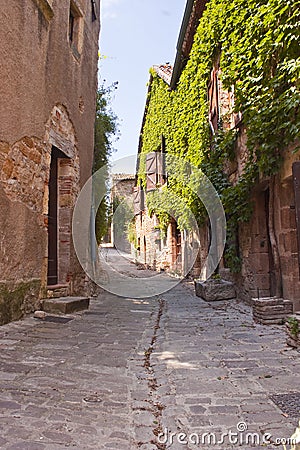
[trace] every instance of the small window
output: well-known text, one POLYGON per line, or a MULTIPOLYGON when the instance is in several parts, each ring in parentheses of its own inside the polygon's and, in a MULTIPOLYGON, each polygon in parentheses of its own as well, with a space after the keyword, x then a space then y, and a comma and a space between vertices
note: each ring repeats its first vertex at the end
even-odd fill
POLYGON ((82 49, 83 29, 83 19, 82 21, 83 14, 78 2, 78 0, 70 0, 69 23, 69 42, 74 55, 78 59, 80 58, 80 54, 82 49))
POLYGON ((91 0, 92 6, 92 21, 95 22, 93 21, 97 20, 97 13, 96 4, 95 0, 91 0))
POLYGON ((69 26, 69 40, 72 44, 74 42, 75 36, 75 17, 74 13, 72 9, 70 9, 69 26))
POLYGON ((52 7, 52 0, 34 0, 34 1, 39 9, 43 14, 45 18, 49 21, 53 18, 54 15, 52 7))
POLYGON ((212 134, 217 133, 219 126, 226 130, 235 128, 239 125, 242 119, 242 114, 239 112, 234 112, 235 107, 234 86, 232 86, 230 90, 224 88, 221 76, 221 70, 219 67, 215 67, 211 73, 211 78, 208 87, 209 116, 209 122, 212 134))

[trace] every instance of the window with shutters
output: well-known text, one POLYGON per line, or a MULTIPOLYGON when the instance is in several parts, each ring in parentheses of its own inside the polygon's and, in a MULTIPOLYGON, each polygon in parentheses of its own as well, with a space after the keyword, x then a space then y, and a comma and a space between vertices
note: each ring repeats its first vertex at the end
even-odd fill
POLYGON ((146 185, 147 191, 155 190, 157 188, 161 186, 166 182, 165 163, 165 153, 160 151, 156 152, 151 152, 147 154, 146 159, 146 185))
POLYGON ((230 91, 224 88, 222 84, 221 73, 220 68, 214 67, 211 73, 210 81, 208 87, 209 115, 209 122, 212 134, 216 133, 221 122, 223 128, 226 130, 232 129, 238 126, 242 118, 242 114, 234 112, 235 105, 234 86, 231 87, 230 91))
POLYGON ((230 107, 231 105, 231 128, 237 127, 240 123, 242 120, 242 113, 240 112, 234 112, 235 104, 234 87, 233 85, 230 93, 231 95, 231 102, 230 107))
POLYGON ((158 176, 159 174, 158 184, 161 185, 165 184, 167 180, 166 165, 165 157, 166 153, 166 140, 164 136, 165 135, 161 135, 161 145, 159 150, 159 154, 158 159, 159 157, 158 168, 158 176))
POLYGON ((143 211, 145 206, 144 203, 144 190, 140 187, 142 186, 138 186, 134 188, 133 197, 134 215, 138 215, 139 214, 143 211))
POLYGON ((212 133, 215 134, 217 130, 220 117, 219 106, 219 91, 218 74, 218 70, 216 67, 212 69, 210 81, 208 87, 209 114, 209 122, 212 133))
POLYGON ((157 162, 157 153, 155 152, 151 152, 146 155, 146 185, 147 191, 155 190, 157 186, 158 175, 157 162))
POLYGON ((165 163, 166 145, 165 138, 162 134, 161 139, 161 143, 157 151, 148 153, 146 157, 146 174, 147 182, 146 186, 148 192, 162 186, 167 181, 167 177, 165 163))

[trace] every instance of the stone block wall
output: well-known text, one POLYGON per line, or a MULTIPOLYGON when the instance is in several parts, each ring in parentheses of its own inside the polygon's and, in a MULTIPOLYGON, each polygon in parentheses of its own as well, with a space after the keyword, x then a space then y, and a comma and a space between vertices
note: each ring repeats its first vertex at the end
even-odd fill
POLYGON ((257 192, 253 200, 253 214, 249 223, 244 223, 239 226, 239 240, 240 252, 242 260, 242 273, 236 277, 236 280, 239 292, 239 296, 248 302, 250 302, 251 297, 265 297, 270 295, 270 275, 269 252, 269 243, 267 229, 267 220, 265 206, 265 191, 257 192))
MULTIPOLYGON (((138 249, 133 249, 134 256, 138 262, 158 271, 166 271, 176 274, 180 276, 189 274, 196 277, 200 274, 202 266, 207 256, 207 249, 205 245, 200 246, 199 239, 196 233, 188 233, 190 234, 181 233, 181 243, 179 246, 175 236, 175 222, 170 222, 165 235, 159 228, 159 224, 158 219, 154 215, 150 218, 146 208, 143 212, 136 216, 135 221, 138 249)), ((203 244, 207 243, 207 234, 202 235, 203 244)), ((202 230, 206 230, 205 226, 202 230)))
POLYGON ((277 231, 277 240, 280 254, 281 272, 283 292, 283 297, 294 301, 296 311, 300 309, 300 278, 298 252, 299 252, 297 238, 297 230, 295 208, 295 199, 292 179, 289 177, 286 179, 278 181, 276 194, 277 204, 277 211, 275 224, 277 231))
POLYGON ((265 325, 272 324, 281 324, 285 323, 286 318, 292 314, 293 314, 293 304, 291 301, 280 298, 272 297, 267 297, 259 299, 255 298, 252 300, 253 310, 253 319, 257 322, 265 325))
POLYGON ((81 33, 79 37, 81 43, 76 55, 68 37, 70 8, 70 1, 11 0, 5 7, 5 12, 0 19, 0 59, 6 63, 0 66, 0 94, 2 105, 0 111, 0 209, 4 212, 0 216, 0 324, 18 318, 24 313, 33 310, 47 291, 49 175, 52 151, 54 147, 64 156, 58 159, 58 282, 68 285, 69 293, 81 291, 86 284, 85 276, 77 260, 71 239, 71 221, 73 208, 79 191, 91 173, 93 154, 94 124, 97 81, 99 18, 99 1, 96 1, 97 19, 92 21, 92 2, 85 0, 77 0, 81 33))
MULTIPOLYGON (((294 189, 292 175, 292 165, 295 160, 300 159, 298 155, 293 153, 293 147, 283 150, 283 164, 280 173, 275 177, 273 230, 280 259, 280 274, 274 272, 274 256, 270 242, 269 217, 269 178, 260 179, 252 191, 253 213, 249 223, 240 223, 238 233, 239 248, 242 259, 242 272, 235 276, 239 297, 250 303, 252 297, 275 296, 276 284, 279 280, 282 287, 281 295, 284 299, 293 301, 295 309, 300 309, 300 283, 299 272, 297 232, 294 189)), ((236 153, 237 158, 236 165, 237 169, 229 176, 234 184, 242 172, 244 161, 245 151, 244 147, 244 143, 238 142, 236 153)))
POLYGON ((138 262, 158 271, 163 270, 169 271, 172 267, 173 262, 172 249, 172 237, 171 226, 170 224, 164 237, 158 227, 158 221, 155 216, 149 217, 146 208, 143 212, 136 216, 136 225, 138 249, 135 253, 138 262))

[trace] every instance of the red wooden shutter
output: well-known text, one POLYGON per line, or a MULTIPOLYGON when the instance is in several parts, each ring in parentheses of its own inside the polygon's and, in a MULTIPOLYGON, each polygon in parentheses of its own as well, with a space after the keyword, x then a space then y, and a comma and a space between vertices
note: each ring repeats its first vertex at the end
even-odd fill
POLYGON ((219 103, 218 80, 218 72, 216 68, 214 68, 211 73, 211 79, 208 88, 209 111, 209 119, 214 130, 215 131, 217 131, 218 127, 219 115, 219 103))

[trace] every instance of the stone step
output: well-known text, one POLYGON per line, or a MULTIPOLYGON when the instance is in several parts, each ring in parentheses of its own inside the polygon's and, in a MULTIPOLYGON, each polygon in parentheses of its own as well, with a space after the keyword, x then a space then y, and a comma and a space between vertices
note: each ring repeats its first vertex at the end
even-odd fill
POLYGON ((206 281, 194 280, 195 291, 196 295, 206 301, 218 301, 236 298, 236 293, 234 283, 221 279, 210 279, 206 281))
POLYGON ((56 285, 51 285, 47 286, 47 298, 55 298, 66 297, 68 294, 69 285, 67 284, 58 284, 56 285))
POLYGON ((90 297, 61 297, 59 298, 51 298, 42 300, 42 308, 45 312, 52 313, 57 313, 68 314, 79 311, 88 309, 89 305, 90 297))
POLYGON ((256 298, 252 298, 252 304, 253 318, 255 322, 260 323, 265 325, 272 324, 284 324, 286 317, 293 313, 293 302, 279 297, 265 297, 260 299, 256 298))

